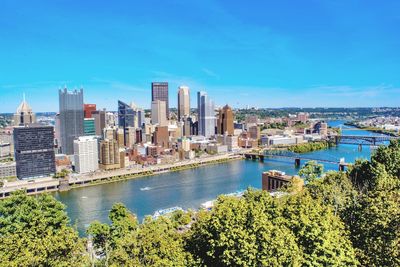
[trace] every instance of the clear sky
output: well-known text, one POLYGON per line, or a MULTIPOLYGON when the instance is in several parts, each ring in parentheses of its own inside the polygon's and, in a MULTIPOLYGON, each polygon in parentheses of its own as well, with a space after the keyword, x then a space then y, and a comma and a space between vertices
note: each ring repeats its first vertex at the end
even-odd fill
POLYGON ((115 1, 66 1, 52 0, 34 1, 0 0, 0 112, 14 112, 22 98, 23 91, 35 111, 58 111, 58 88, 66 86, 71 89, 84 86, 86 103, 94 103, 111 110, 116 110, 118 99, 128 102, 132 101, 145 108, 150 107, 150 85, 152 81, 168 81, 170 85, 170 106, 176 106, 176 95, 178 84, 190 86, 193 106, 197 90, 206 90, 218 105, 229 104, 235 107, 254 106, 262 107, 369 106, 400 106, 400 0, 371 1, 365 0, 247 1, 177 0, 115 1))

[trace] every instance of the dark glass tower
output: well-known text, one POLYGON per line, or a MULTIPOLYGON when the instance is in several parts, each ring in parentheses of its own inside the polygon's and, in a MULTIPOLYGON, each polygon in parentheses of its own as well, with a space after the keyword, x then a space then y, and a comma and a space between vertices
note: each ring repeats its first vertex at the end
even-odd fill
POLYGON ((59 90, 59 102, 60 124, 60 130, 62 153, 69 155, 73 155, 73 143, 74 139, 80 136, 84 136, 84 120, 83 97, 83 89, 77 90, 70 92, 66 88, 63 90, 59 90))
POLYGON ((166 104, 166 112, 167 120, 169 117, 169 107, 168 88, 168 82, 152 82, 152 101, 161 100, 159 101, 164 101, 166 104))
POLYGON ((14 138, 14 148, 17 173, 17 177, 20 179, 25 179, 29 178, 50 176, 56 172, 55 162, 54 141, 54 130, 52 126, 42 126, 31 125, 23 127, 18 127, 14 128, 13 136, 14 138))

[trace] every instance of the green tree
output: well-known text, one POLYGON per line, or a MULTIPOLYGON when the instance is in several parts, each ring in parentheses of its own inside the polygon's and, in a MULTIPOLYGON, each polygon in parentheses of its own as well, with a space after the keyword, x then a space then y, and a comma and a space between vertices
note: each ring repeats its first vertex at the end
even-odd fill
POLYGON ((0 202, 0 266, 85 266, 87 263, 87 257, 84 245, 84 240, 80 239, 76 230, 69 226, 69 220, 65 211, 65 206, 49 195, 42 195, 35 197, 31 196, 27 196, 25 192, 18 191, 10 197, 0 202))
POLYGON ((232 197, 220 197, 216 205, 210 213, 202 213, 197 222, 193 225, 192 232, 188 242, 188 249, 196 256, 203 265, 214 266, 355 266, 357 262, 347 233, 341 220, 333 214, 331 209, 319 201, 312 199, 308 193, 301 193, 285 196, 278 199, 270 197, 267 192, 250 190, 240 199, 232 197))
POLYGON ((315 161, 308 161, 299 171, 299 176, 309 183, 313 181, 319 177, 323 174, 324 168, 322 164, 319 164, 315 161))

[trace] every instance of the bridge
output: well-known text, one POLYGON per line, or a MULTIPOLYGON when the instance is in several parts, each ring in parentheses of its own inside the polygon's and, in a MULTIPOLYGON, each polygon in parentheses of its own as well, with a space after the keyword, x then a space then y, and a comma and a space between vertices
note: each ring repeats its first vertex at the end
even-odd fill
POLYGON ((303 155, 289 151, 283 150, 268 150, 261 153, 244 153, 243 156, 247 159, 258 160, 262 162, 267 158, 277 158, 293 160, 296 167, 298 167, 301 165, 301 161, 315 161, 321 163, 325 163, 338 165, 340 171, 343 171, 349 164, 344 161, 344 158, 339 159, 333 158, 322 158, 315 155, 303 155))
POLYGON ((350 144, 362 146, 371 146, 384 145, 388 142, 392 140, 395 140, 400 139, 400 137, 396 136, 382 135, 373 136, 363 135, 339 135, 337 136, 328 136, 329 139, 337 144, 350 144))

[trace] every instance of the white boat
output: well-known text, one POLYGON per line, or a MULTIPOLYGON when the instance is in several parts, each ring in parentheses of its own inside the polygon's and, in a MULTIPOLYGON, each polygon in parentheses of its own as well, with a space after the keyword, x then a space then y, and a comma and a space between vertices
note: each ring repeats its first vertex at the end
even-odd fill
POLYGON ((148 191, 152 189, 151 187, 143 187, 145 188, 140 188, 141 191, 148 191))
POLYGON ((152 217, 154 218, 152 219, 156 219, 161 216, 165 216, 170 214, 176 211, 185 211, 180 207, 172 207, 170 208, 157 210, 152 217))
POLYGON ((207 210, 211 210, 213 208, 215 200, 209 200, 211 201, 207 201, 201 204, 201 208, 207 210))

